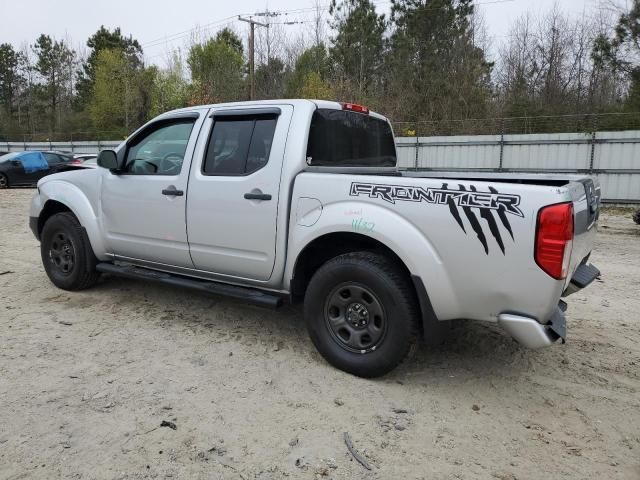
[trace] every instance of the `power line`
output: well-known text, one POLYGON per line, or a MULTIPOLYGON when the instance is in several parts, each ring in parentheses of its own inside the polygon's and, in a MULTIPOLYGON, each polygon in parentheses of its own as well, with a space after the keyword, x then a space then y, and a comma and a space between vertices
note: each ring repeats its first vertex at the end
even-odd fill
MULTIPOLYGON (((318 7, 307 7, 294 9, 235 14, 225 18, 213 21, 204 25, 195 27, 163 37, 158 38, 141 44, 142 47, 152 48, 176 41, 200 30, 206 29, 224 22, 235 19, 240 16, 252 17, 253 16, 265 16, 274 17, 287 16, 291 14, 299 14, 321 10, 325 11, 330 9, 329 5, 318 7)), ((487 1, 474 3, 473 6, 490 5, 509 3, 515 2, 517 0, 489 0, 487 1)), ((270 24, 279 24, 290 25, 297 24, 312 23, 312 21, 296 20, 292 21, 274 22, 270 24)), ((390 4, 391 0, 380 0, 370 2, 374 5, 390 4)), ((434 11, 443 9, 445 7, 426 7, 421 11, 434 11)))

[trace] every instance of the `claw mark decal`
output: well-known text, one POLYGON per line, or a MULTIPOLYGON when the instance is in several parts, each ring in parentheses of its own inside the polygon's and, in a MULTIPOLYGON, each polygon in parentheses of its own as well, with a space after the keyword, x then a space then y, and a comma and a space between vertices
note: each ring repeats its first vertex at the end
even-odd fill
MULTIPOLYGON (((490 231, 500 248, 503 254, 505 254, 505 248, 498 226, 492 213, 490 210, 481 209, 480 212, 481 217, 487 221, 490 231)), ((476 193, 476 189, 474 186, 470 186, 470 189, 476 193)), ((465 188, 460 184, 461 189, 465 188)), ((488 254, 487 248, 484 249, 488 254)))
MULTIPOLYGON (((471 209, 471 207, 464 205, 466 206, 462 206, 463 210, 473 229, 482 245, 484 249, 486 254, 488 254, 488 246, 486 237, 479 222, 477 218, 471 209)), ((459 185, 461 191, 467 191, 463 185, 459 185)))
POLYGON ((371 198, 378 198, 394 205, 398 201, 421 202, 433 204, 447 205, 452 216, 465 234, 467 233, 459 208, 461 209, 487 255, 489 251, 489 244, 481 223, 473 209, 477 209, 480 216, 486 223, 491 234, 501 251, 505 255, 505 244, 497 221, 493 214, 495 210, 502 225, 514 241, 514 235, 507 214, 524 217, 519 207, 520 201, 520 195, 506 194, 500 193, 493 187, 489 187, 489 192, 478 192, 475 186, 470 186, 468 191, 463 184, 458 184, 459 190, 450 189, 447 183, 442 184, 442 188, 427 188, 410 186, 369 184, 352 182, 350 192, 351 196, 365 195, 371 198))
MULTIPOLYGON (((508 220, 504 209, 498 209, 498 215, 503 225, 507 230, 511 236, 512 240, 515 240, 514 237, 511 227, 511 226, 508 220)), ((493 193, 498 195, 498 191, 494 188, 489 186, 489 190, 493 193)))
MULTIPOLYGON (((466 231, 463 223, 459 213, 456 206, 455 202, 452 197, 447 198, 447 202, 450 211, 455 220, 465 233, 466 233, 466 231)), ((446 183, 442 186, 443 190, 447 190, 448 186, 446 183)))

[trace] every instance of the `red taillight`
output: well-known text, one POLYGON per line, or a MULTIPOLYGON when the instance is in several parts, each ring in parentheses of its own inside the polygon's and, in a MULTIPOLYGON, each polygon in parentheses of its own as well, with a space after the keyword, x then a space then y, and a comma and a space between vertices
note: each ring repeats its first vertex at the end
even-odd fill
POLYGON ((369 109, 365 106, 357 104, 349 103, 341 103, 343 110, 347 110, 365 114, 369 114, 369 109))
POLYGON ((540 210, 538 214, 536 235, 535 256, 536 263, 548 274, 554 278, 560 280, 566 278, 571 255, 574 225, 573 218, 573 204, 569 202, 549 206, 540 210))

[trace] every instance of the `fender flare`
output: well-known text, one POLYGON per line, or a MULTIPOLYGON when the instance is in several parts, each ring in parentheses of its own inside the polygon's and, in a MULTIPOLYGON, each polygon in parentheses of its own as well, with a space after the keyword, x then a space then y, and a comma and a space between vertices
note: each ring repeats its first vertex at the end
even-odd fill
POLYGON ((46 207, 47 202, 52 201, 60 203, 68 208, 76 217, 86 232, 95 255, 99 260, 107 260, 107 251, 103 236, 100 227, 100 222, 89 200, 83 192, 76 186, 63 180, 50 180, 39 186, 42 210, 46 207))
POLYGON ((439 319, 457 318, 457 305, 459 305, 450 277, 437 251, 426 235, 408 220, 391 209, 369 203, 349 201, 342 201, 330 204, 323 204, 321 216, 313 226, 307 227, 295 223, 291 228, 288 254, 284 280, 286 289, 290 289, 290 283, 300 255, 310 243, 325 235, 336 233, 354 233, 367 236, 383 244, 395 253, 405 265, 412 277, 419 277, 424 285, 432 304, 434 312, 439 319), (362 212, 369 223, 363 231, 358 231, 353 222, 355 217, 349 212, 362 212))

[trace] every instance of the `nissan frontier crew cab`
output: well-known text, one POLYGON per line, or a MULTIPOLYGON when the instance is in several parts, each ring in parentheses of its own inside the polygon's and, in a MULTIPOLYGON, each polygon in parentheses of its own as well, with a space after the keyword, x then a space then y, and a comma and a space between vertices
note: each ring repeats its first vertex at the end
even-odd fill
POLYGON ((598 182, 586 176, 453 172, 399 172, 392 129, 387 119, 357 104, 304 100, 272 100, 191 107, 162 114, 133 133, 118 149, 101 151, 96 169, 60 173, 41 179, 31 205, 30 226, 41 243, 41 257, 48 276, 56 286, 70 291, 90 287, 105 273, 231 296, 273 307, 285 300, 304 302, 304 315, 311 340, 327 361, 338 368, 365 378, 388 373, 404 359, 420 334, 430 338, 440 322, 461 318, 496 322, 522 345, 536 349, 566 338, 564 296, 588 285, 600 272, 588 262, 596 231, 600 194, 598 182))

